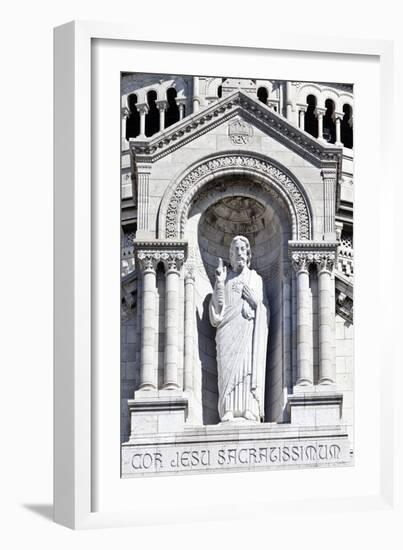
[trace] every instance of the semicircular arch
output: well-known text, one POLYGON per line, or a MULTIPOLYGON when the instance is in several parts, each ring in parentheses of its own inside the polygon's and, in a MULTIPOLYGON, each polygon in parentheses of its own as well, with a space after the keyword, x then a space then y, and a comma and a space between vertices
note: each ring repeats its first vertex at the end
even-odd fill
POLYGON ((212 155, 199 161, 183 173, 170 184, 165 192, 160 206, 158 218, 158 238, 163 239, 183 239, 187 216, 193 200, 196 195, 201 189, 214 180, 227 176, 238 176, 251 179, 276 196, 286 206, 289 216, 293 240, 308 240, 312 238, 312 211, 308 198, 297 180, 287 169, 271 159, 257 153, 235 151, 212 155))

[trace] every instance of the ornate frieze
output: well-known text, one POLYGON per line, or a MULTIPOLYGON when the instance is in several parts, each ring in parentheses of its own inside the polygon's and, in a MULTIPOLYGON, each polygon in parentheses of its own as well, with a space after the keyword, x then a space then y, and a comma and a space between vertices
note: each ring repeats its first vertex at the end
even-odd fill
POLYGON ((310 217, 306 201, 299 188, 286 173, 276 166, 266 161, 248 154, 241 154, 233 155, 229 154, 209 160, 203 163, 186 175, 176 186, 170 198, 165 217, 165 237, 169 239, 174 239, 178 237, 179 221, 181 209, 183 205, 185 197, 191 188, 198 189, 198 184, 208 176, 218 172, 234 169, 243 169, 260 173, 265 175, 272 179, 281 189, 285 191, 291 202, 294 207, 297 219, 297 234, 300 239, 310 239, 310 217))

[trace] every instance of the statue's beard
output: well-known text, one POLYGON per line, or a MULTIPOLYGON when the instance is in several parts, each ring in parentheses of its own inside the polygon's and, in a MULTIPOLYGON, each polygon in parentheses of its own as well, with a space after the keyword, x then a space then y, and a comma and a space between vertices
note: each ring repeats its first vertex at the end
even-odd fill
POLYGON ((236 260, 232 263, 232 267, 234 271, 238 271, 242 269, 246 266, 246 262, 247 263, 245 258, 241 258, 237 259, 234 259, 236 260))

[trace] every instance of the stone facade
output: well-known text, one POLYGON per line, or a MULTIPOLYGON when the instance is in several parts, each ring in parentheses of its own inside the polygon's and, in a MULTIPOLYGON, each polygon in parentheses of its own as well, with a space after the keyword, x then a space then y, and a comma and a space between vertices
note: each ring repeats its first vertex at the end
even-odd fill
POLYGON ((352 133, 353 93, 349 85, 161 75, 122 74, 122 319, 121 404, 122 476, 133 476, 159 473, 192 472, 351 464, 353 453, 353 167, 352 133), (264 421, 253 425, 219 421, 215 329, 209 321, 209 307, 219 257, 229 266, 229 245, 236 234, 246 236, 252 249, 252 267, 262 279, 270 308, 270 327, 267 345, 264 421))

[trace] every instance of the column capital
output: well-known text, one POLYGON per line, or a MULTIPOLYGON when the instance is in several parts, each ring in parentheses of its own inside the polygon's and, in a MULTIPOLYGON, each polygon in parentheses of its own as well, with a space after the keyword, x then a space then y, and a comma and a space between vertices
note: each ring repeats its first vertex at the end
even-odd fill
POLYGON ((187 98, 185 97, 180 97, 178 98, 179 97, 175 98, 176 102, 178 106, 183 105, 185 105, 187 100, 187 98))
POLYGON ((333 180, 335 181, 337 177, 337 170, 336 168, 332 168, 328 167, 330 168, 325 168, 321 170, 321 175, 324 180, 333 180))
POLYGON ((194 283, 195 279, 195 269, 194 265, 186 264, 185 265, 185 283, 189 282, 190 283, 194 283))
POLYGON ((146 273, 151 272, 155 273, 159 259, 156 255, 155 251, 145 250, 141 250, 136 253, 137 266, 138 266, 143 274, 146 273))
POLYGON ((303 111, 305 113, 307 111, 308 105, 307 103, 299 103, 298 102, 297 107, 299 111, 303 111))
POLYGON ((322 260, 327 262, 328 267, 327 268, 329 271, 332 260, 335 265, 336 260, 338 243, 330 241, 289 241, 288 245, 289 249, 289 256, 293 267, 296 272, 303 271, 308 271, 310 265, 313 264, 317 265, 321 264, 322 260))
POLYGON ((308 272, 310 266, 314 260, 313 254, 308 252, 302 251, 297 252, 291 252, 291 261, 293 269, 298 273, 303 272, 308 272))
POLYGON ((167 272, 175 272, 179 273, 182 266, 187 256, 187 241, 174 241, 160 240, 138 241, 135 240, 133 243, 135 255, 139 262, 139 265, 142 270, 147 269, 152 269, 156 270, 158 263, 162 262, 167 272))
POLYGON ((317 107, 316 106, 315 113, 318 117, 320 116, 324 116, 326 114, 326 110, 325 108, 317 107))
POLYGON ((138 110, 140 114, 147 114, 149 110, 149 107, 147 103, 138 103, 137 105, 136 103, 137 110, 138 110))
POLYGON ((125 119, 129 117, 131 113, 130 109, 127 107, 122 107, 121 110, 121 118, 123 118, 125 119))
POLYGON ((319 253, 314 254, 314 262, 316 266, 319 274, 323 273, 327 273, 331 274, 334 268, 336 260, 336 251, 331 252, 319 253))
POLYGON ((155 102, 157 107, 159 111, 164 110, 166 110, 168 106, 168 104, 167 100, 158 100, 155 102))
POLYGON ((174 250, 170 251, 161 253, 161 260, 163 263, 166 270, 166 274, 174 273, 179 274, 183 264, 185 260, 185 255, 183 251, 179 250, 174 250))

